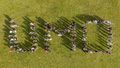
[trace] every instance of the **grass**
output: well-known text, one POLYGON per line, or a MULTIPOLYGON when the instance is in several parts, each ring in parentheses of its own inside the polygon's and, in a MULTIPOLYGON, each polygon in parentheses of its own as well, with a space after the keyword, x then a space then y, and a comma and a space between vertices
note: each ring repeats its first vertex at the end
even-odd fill
MULTIPOLYGON (((88 45, 88 46, 92 47, 90 46, 92 45, 96 46, 94 47, 98 46, 93 44, 96 44, 94 43, 98 41, 96 41, 97 39, 97 33, 98 35, 97 31, 96 24, 88 24, 87 27, 87 35, 88 41, 87 39, 88 45)), ((96 49, 97 48, 95 48, 95 49, 96 49)))
POLYGON ((119 47, 120 41, 119 42, 120 35, 120 31, 119 33, 120 27, 119 29, 120 23, 119 24, 120 18, 120 1, 118 0, 0 0, 0 44, 0 68, 119 68, 120 66, 120 58, 119 60, 120 54, 119 55, 120 50, 119 47), (79 14, 94 15, 96 15, 103 19, 112 21, 113 31, 113 42, 114 42, 112 54, 110 55, 105 54, 101 53, 89 54, 84 53, 81 49, 77 48, 77 51, 73 52, 69 50, 66 46, 62 45, 63 41, 61 40, 64 38, 56 37, 58 36, 54 33, 51 33, 53 38, 53 39, 51 42, 51 52, 49 53, 45 53, 43 49, 41 47, 34 53, 22 53, 18 54, 14 53, 9 53, 9 48, 4 44, 6 43, 4 39, 4 33, 3 28, 4 30, 5 21, 6 17, 3 15, 6 14, 12 18, 14 18, 19 26, 17 35, 19 36, 18 38, 19 42, 24 43, 24 42, 26 35, 25 35, 23 30, 22 25, 24 25, 24 21, 25 21, 23 17, 27 16, 28 17, 32 20, 36 22, 36 17, 40 17, 46 21, 52 23, 57 21, 62 16, 70 20, 74 18, 73 17, 79 14))

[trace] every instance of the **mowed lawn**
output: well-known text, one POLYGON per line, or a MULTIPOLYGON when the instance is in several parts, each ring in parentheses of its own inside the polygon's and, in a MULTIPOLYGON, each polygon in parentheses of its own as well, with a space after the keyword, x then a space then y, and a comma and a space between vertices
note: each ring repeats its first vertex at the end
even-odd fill
MULTIPOLYGON (((0 0, 0 68, 119 68, 120 66, 120 0, 0 0), (26 52, 28 53, 11 53, 10 54, 9 49, 5 43, 8 43, 3 39, 5 39, 4 35, 5 33, 4 28, 6 16, 5 18, 4 14, 5 14, 15 19, 15 20, 19 26, 17 36, 18 34, 18 39, 20 43, 24 43, 25 38, 26 36, 24 32, 23 31, 24 28, 22 26, 24 21, 26 21, 22 18, 26 16, 28 17, 35 22, 37 22, 36 19, 36 17, 40 17, 46 21, 52 23, 57 22, 55 21, 59 20, 59 17, 64 17, 70 20, 72 20, 74 16, 78 15, 79 14, 92 15, 96 15, 103 19, 108 20, 109 20, 112 22, 113 32, 113 47, 112 54, 110 55, 101 53, 97 53, 91 54, 85 53, 79 48, 76 49, 78 50, 74 52, 69 50, 67 47, 60 43, 63 43, 62 38, 58 37, 55 33, 51 32, 53 40, 51 42, 51 47, 50 45, 51 52, 49 53, 45 53, 45 52, 41 47, 34 53, 26 52)), ((91 36, 93 36, 93 33, 91 33, 91 36)), ((91 31, 89 32, 89 36, 90 34, 91 31)), ((91 30, 91 29, 87 29, 89 30, 91 30)))

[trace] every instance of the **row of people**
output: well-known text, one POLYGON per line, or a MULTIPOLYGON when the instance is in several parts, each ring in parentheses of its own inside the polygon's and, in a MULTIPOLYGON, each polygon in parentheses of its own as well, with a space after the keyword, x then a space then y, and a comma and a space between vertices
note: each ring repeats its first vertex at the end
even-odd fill
POLYGON ((29 26, 30 26, 30 30, 29 34, 31 42, 32 42, 32 46, 30 50, 33 52, 36 51, 38 43, 37 32, 36 31, 35 24, 31 22, 29 26))
POLYGON ((44 27, 45 29, 44 42, 45 40, 44 44, 46 53, 47 52, 51 50, 49 48, 50 46, 50 42, 52 39, 51 35, 50 34, 51 31, 53 30, 52 25, 48 24, 50 23, 45 23, 44 27))
POLYGON ((104 21, 100 20, 94 20, 90 21, 87 21, 87 24, 93 23, 96 24, 105 24, 109 25, 113 24, 109 21, 105 20, 104 21))
POLYGON ((17 50, 18 46, 17 35, 16 36, 17 30, 16 32, 17 25, 14 20, 10 20, 9 23, 9 35, 8 36, 10 48, 10 52, 14 51, 12 50, 17 50))
POLYGON ((76 49, 76 40, 77 36, 76 29, 76 23, 73 21, 70 25, 70 31, 71 37, 72 41, 71 39, 72 45, 72 50, 75 51, 76 49))
POLYGON ((108 38, 107 42, 108 48, 108 52, 106 52, 110 54, 112 49, 112 44, 113 46, 112 41, 112 26, 110 24, 108 28, 107 27, 108 34, 108 38))
POLYGON ((86 24, 82 26, 82 33, 83 33, 82 37, 82 41, 83 51, 88 52, 87 45, 87 35, 86 37, 87 32, 87 28, 86 24))

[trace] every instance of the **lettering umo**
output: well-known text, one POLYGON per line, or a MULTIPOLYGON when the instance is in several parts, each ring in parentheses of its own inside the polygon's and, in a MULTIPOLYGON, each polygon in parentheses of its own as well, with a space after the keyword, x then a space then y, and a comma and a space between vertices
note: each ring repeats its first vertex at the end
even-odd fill
POLYGON ((71 21, 67 21, 70 23, 64 23, 63 21, 60 23, 55 24, 51 24, 47 22, 43 21, 44 20, 37 22, 40 24, 37 24, 30 20, 25 19, 27 23, 24 25, 28 27, 26 28, 25 29, 27 37, 27 41, 25 45, 27 45, 27 47, 22 47, 17 39, 17 30, 18 26, 14 20, 13 19, 9 19, 8 21, 7 19, 7 23, 8 27, 5 27, 10 31, 6 32, 8 33, 7 38, 8 45, 10 49, 10 52, 15 52, 19 53, 31 51, 29 52, 35 52, 38 48, 39 45, 43 45, 42 47, 45 51, 46 52, 50 52, 50 41, 52 41, 53 40, 51 36, 50 32, 54 32, 55 33, 60 37, 61 37, 65 38, 67 33, 69 36, 68 41, 69 41, 71 42, 67 44, 70 44, 69 49, 73 51, 76 51, 77 46, 79 46, 78 41, 82 43, 80 43, 81 45, 81 49, 85 52, 90 53, 101 52, 111 54, 112 46, 113 45, 112 42, 112 28, 111 23, 110 21, 102 20, 104 21, 98 20, 89 20, 83 23, 81 27, 78 27, 78 23, 75 23, 77 22, 73 20, 71 21), (89 44, 87 42, 87 25, 91 24, 92 23, 97 25, 95 26, 100 26, 100 30, 99 28, 98 31, 103 29, 107 34, 106 46, 107 50, 103 50, 101 51, 97 50, 93 50, 88 47, 89 44), (81 32, 81 34, 78 33, 79 29, 81 32), (41 27, 39 28, 35 27, 37 26, 41 27), (76 38, 79 38, 80 36, 81 40, 76 38))

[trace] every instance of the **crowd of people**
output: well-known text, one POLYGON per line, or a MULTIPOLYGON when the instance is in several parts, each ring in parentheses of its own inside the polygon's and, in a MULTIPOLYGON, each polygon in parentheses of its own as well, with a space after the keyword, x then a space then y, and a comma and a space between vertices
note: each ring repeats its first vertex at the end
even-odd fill
MULTIPOLYGON (((50 51, 49 46, 50 48, 50 42, 52 39, 50 32, 53 31, 57 32, 58 34, 58 36, 62 36, 66 34, 64 33, 69 33, 71 37, 70 40, 71 38, 71 50, 75 51, 76 49, 76 45, 77 41, 76 43, 77 35, 77 31, 76 33, 77 28, 76 24, 73 20, 72 23, 69 24, 69 26, 62 30, 59 30, 54 27, 49 23, 45 23, 44 26, 44 30, 45 32, 44 37, 44 41, 43 39, 44 43, 45 49, 46 52, 50 51)), ((83 51, 91 53, 95 52, 99 52, 97 51, 92 50, 87 47, 87 24, 89 24, 93 22, 93 23, 98 24, 103 24, 103 23, 108 25, 109 27, 107 29, 108 33, 108 37, 107 42, 108 50, 105 52, 111 54, 112 46, 112 29, 111 22, 109 21, 99 21, 95 20, 93 21, 89 21, 82 26, 82 41, 83 51)), ((24 49, 25 48, 20 47, 17 39, 17 34, 16 34, 17 32, 16 27, 17 29, 17 25, 14 20, 10 20, 9 23, 10 23, 9 27, 10 27, 8 38, 9 39, 10 51, 16 51, 17 53, 27 51, 24 49)), ((29 24, 29 30, 30 28, 29 34, 29 38, 31 42, 31 48, 28 50, 26 50, 29 51, 33 52, 37 50, 37 46, 39 45, 38 42, 38 36, 36 31, 36 27, 34 23, 32 22, 30 23, 29 24)))
MULTIPOLYGON (((86 29, 86 24, 94 23, 94 24, 107 24, 109 26, 107 27, 107 32, 108 32, 107 46, 109 47, 107 49, 106 51, 104 51, 105 53, 111 54, 112 46, 113 44, 112 44, 112 25, 111 25, 112 23, 110 21, 99 21, 99 20, 93 20, 93 21, 89 21, 82 26, 82 33, 83 33, 83 36, 82 36, 82 45, 83 45, 83 51, 85 51, 85 52, 93 53, 93 52, 100 52, 95 50, 91 50, 91 49, 87 48, 87 36, 86 37, 87 29, 86 29)), ((102 52, 103 52, 103 51, 102 52)))
POLYGON ((45 46, 45 51, 48 52, 49 50, 50 40, 51 42, 52 38, 50 34, 51 31, 53 31, 57 33, 59 37, 60 35, 60 37, 66 34, 67 33, 71 33, 69 34, 73 37, 71 37, 72 43, 72 48, 71 48, 73 51, 76 50, 76 42, 75 42, 77 34, 76 36, 76 26, 75 22, 72 22, 69 27, 65 28, 66 29, 60 30, 56 29, 56 28, 48 23, 45 23, 45 36, 44 34, 45 38, 44 36, 45 46))
POLYGON ((37 34, 35 30, 35 26, 34 23, 30 23, 30 24, 29 27, 30 25, 30 29, 29 36, 30 34, 30 39, 32 42, 32 47, 31 48, 27 50, 23 48, 19 45, 19 43, 17 39, 17 33, 16 35, 17 31, 18 30, 16 30, 18 26, 17 25, 14 20, 10 20, 9 23, 9 33, 8 38, 9 42, 10 52, 13 52, 14 51, 18 53, 22 52, 29 51, 33 52, 36 51, 38 43, 36 42, 38 42, 37 38, 37 34))

